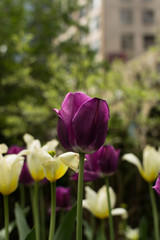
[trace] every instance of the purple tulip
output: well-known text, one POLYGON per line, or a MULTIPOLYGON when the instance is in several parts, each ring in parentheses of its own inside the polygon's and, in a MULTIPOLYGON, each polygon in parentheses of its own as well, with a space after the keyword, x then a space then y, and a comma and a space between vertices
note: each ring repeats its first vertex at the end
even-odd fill
POLYGON ((159 172, 159 176, 156 181, 155 186, 152 187, 157 193, 159 196, 160 198, 160 174, 159 172))
POLYGON ((102 146, 97 153, 98 163, 100 170, 101 173, 105 175, 111 175, 115 173, 118 167, 118 163, 120 151, 118 148, 118 150, 114 149, 114 147, 110 145, 105 145, 107 146, 102 146))
MULTIPOLYGON (((56 211, 63 210, 69 211, 71 208, 71 191, 70 187, 62 187, 58 186, 60 187, 56 187, 56 211)), ((51 207, 49 210, 49 215, 51 212, 51 207)))
POLYGON ((65 98, 63 102, 60 110, 52 109, 57 112, 58 118, 58 125, 57 130, 59 139, 64 148, 70 151, 81 153, 92 153, 98 150, 103 144, 105 140, 108 128, 109 113, 109 109, 107 104, 104 100, 97 98, 92 98, 82 93, 79 92, 75 93, 68 93, 65 98))
POLYGON ((56 190, 56 209, 57 211, 61 209, 66 210, 70 210, 71 206, 71 189, 68 187, 57 187, 56 190))
POLYGON ((12 145, 8 150, 7 154, 17 154, 23 150, 25 149, 25 148, 17 146, 18 145, 12 145))
POLYGON ((34 183, 34 181, 30 174, 29 170, 28 169, 27 163, 28 162, 24 161, 23 167, 21 172, 19 180, 20 180, 20 182, 26 186, 29 186, 34 183))
MULTIPOLYGON (((100 177, 111 175, 115 173, 118 167, 118 163, 120 151, 118 148, 118 150, 114 149, 114 147, 110 145, 107 145, 103 146, 96 152, 92 154, 86 154, 85 156, 87 160, 84 164, 84 181, 91 181, 95 180, 100 177)), ((78 174, 74 174, 71 178, 73 180, 78 180, 78 174)))

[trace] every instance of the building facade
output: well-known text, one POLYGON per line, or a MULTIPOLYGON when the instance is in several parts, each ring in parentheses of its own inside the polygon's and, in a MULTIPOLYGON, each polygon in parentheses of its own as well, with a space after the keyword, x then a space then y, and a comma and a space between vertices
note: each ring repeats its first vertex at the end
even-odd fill
POLYGON ((91 49, 95 50, 97 54, 97 58, 102 59, 109 59, 111 60, 117 57, 124 59, 129 59, 138 55, 144 52, 147 48, 155 43, 156 37, 160 31, 160 0, 93 0, 89 3, 85 4, 84 0, 80 0, 80 3, 82 6, 78 16, 79 20, 82 25, 88 24, 89 30, 87 34, 80 35, 80 41, 83 43, 88 43, 91 49))

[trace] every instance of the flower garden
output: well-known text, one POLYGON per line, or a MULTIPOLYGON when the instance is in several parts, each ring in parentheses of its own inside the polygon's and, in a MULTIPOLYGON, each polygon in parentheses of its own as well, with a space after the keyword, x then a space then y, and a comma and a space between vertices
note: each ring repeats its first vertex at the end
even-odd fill
POLYGON ((0 240, 136 240, 160 240, 160 107, 160 80, 159 67, 160 46, 157 36, 157 44, 136 58, 123 62, 118 59, 113 62, 107 60, 97 61, 95 52, 90 50, 88 45, 82 45, 78 37, 57 41, 58 37, 70 27, 74 27, 82 34, 86 33, 87 29, 69 17, 80 9, 76 1, 66 1, 66 5, 59 0, 53 2, 24 0, 22 4, 15 0, 2 0, 0 4, 1 31, 0 48, 0 140, 0 240))

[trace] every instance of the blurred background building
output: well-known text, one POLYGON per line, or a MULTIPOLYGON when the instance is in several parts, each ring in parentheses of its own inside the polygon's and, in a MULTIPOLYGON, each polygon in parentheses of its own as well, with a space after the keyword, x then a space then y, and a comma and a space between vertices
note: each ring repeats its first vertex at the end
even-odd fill
POLYGON ((82 6, 78 16, 79 20, 82 25, 88 24, 89 30, 87 34, 80 34, 80 38, 81 42, 89 44, 91 49, 93 49, 97 54, 97 58, 102 59, 106 59, 112 60, 118 57, 122 59, 129 59, 138 55, 144 52, 147 48, 155 43, 160 27, 160 0, 93 0, 88 4, 83 0, 79 0, 81 5, 82 6))

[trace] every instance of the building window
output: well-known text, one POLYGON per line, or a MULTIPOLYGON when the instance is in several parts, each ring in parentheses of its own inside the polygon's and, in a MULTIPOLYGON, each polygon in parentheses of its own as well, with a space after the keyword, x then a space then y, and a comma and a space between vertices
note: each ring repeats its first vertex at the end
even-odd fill
POLYGON ((151 46, 154 45, 155 41, 155 36, 153 35, 145 35, 143 38, 144 45, 144 49, 146 49, 151 46))
POLYGON ((134 35, 131 33, 126 33, 128 34, 123 34, 121 38, 121 46, 122 50, 132 50, 134 46, 134 42, 133 44, 134 39, 134 35))
POLYGON ((91 19, 89 25, 89 31, 92 32, 93 32, 93 31, 98 29, 100 25, 99 17, 98 17, 91 19))
POLYGON ((144 10, 143 13, 142 18, 143 16, 143 23, 146 25, 155 23, 154 22, 154 11, 152 10, 144 10))
POLYGON ((120 13, 120 18, 122 23, 126 25, 131 24, 133 21, 133 13, 131 9, 122 9, 120 13))

